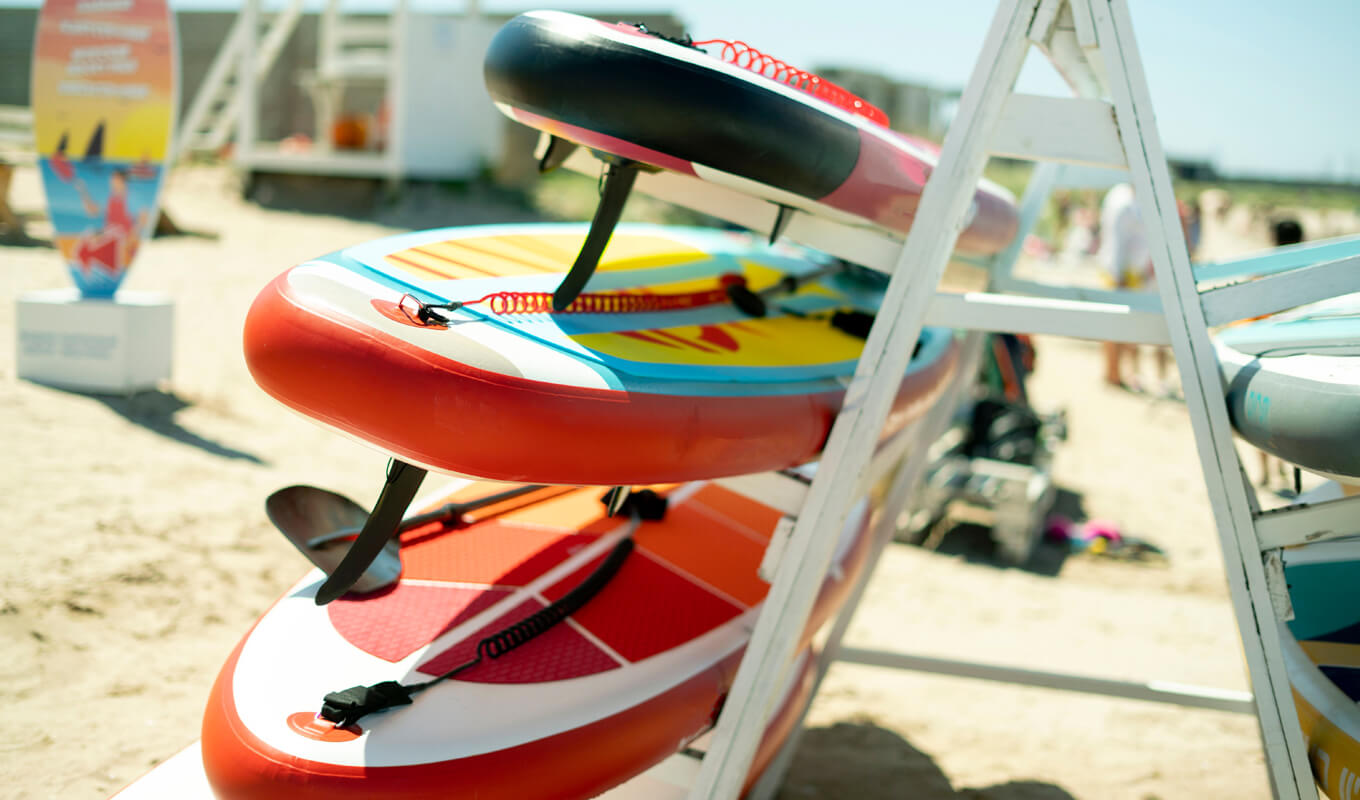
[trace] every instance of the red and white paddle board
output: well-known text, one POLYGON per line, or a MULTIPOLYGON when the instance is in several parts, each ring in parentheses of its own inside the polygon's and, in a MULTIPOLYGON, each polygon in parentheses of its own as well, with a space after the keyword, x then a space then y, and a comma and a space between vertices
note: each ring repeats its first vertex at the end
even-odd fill
MULTIPOLYGON (((342 800, 346 798, 584 798, 596 796, 670 757, 710 727, 729 688, 767 588, 756 572, 781 513, 716 485, 694 483, 662 490, 670 502, 663 520, 641 522, 605 517, 601 489, 552 489, 532 503, 480 510, 478 521, 463 527, 431 526, 402 534, 403 575, 398 585, 363 596, 349 596, 321 608, 313 600, 324 575, 310 572, 264 615, 233 652, 217 679, 204 716, 201 747, 206 773, 219 800, 342 800), (415 694, 413 704, 365 716, 352 726, 340 727, 316 716, 325 694, 393 680, 407 685, 431 679, 467 659, 483 638, 532 614, 572 590, 626 534, 634 536, 635 548, 601 591, 562 623, 516 649, 415 694)), ((846 525, 833 570, 818 599, 808 635, 838 607, 868 557, 868 512, 861 506, 846 525)), ((806 657, 789 673, 784 711, 775 720, 762 759, 768 759, 790 728, 811 685, 806 657)), ((431 505, 489 495, 504 487, 462 483, 431 505)))

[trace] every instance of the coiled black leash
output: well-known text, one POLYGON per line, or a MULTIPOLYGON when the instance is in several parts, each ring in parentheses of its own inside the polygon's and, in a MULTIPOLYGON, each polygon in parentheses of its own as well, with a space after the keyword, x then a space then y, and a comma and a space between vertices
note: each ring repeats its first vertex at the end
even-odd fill
POLYGON ((320 716, 340 727, 351 725, 368 714, 410 704, 413 695, 479 665, 486 659, 497 659, 546 632, 577 611, 604 588, 615 575, 634 548, 633 534, 643 519, 660 519, 665 513, 666 499, 648 490, 630 495, 621 508, 633 516, 630 529, 592 573, 560 599, 518 622, 480 640, 473 658, 428 681, 412 684, 403 684, 397 681, 385 681, 369 686, 358 686, 325 695, 320 716))

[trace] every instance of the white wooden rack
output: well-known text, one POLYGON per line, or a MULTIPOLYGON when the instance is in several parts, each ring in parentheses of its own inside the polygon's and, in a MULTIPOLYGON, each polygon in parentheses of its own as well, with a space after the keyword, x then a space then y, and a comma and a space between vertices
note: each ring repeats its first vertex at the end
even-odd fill
MULTIPOLYGON (((1192 273, 1126 0, 1002 0, 907 238, 796 212, 783 231, 784 237, 893 275, 815 477, 808 484, 769 474, 724 481, 797 517, 787 538, 775 545, 773 582, 731 692, 702 760, 668 768, 675 791, 696 799, 737 798, 780 689, 849 510, 879 477, 893 474, 869 566, 831 629, 820 656, 819 679, 834 659, 1253 713, 1259 718, 1271 786, 1277 798, 1315 798, 1315 790, 1283 660, 1272 596, 1285 597, 1276 549, 1332 534, 1360 531, 1360 497, 1262 514, 1237 458, 1220 373, 1208 332, 1212 326, 1360 290, 1360 241, 1297 247, 1192 273), (1251 694, 1154 683, 1143 684, 840 647, 873 565, 889 540, 901 505, 924 471, 928 446, 947 424, 961 390, 976 373, 982 331, 1042 334, 1170 346, 1175 354, 1225 562, 1228 584, 1250 675, 1251 694), (1032 228, 1064 163, 1128 170, 1146 224, 1159 292, 1155 294, 1051 286, 1020 279, 1012 272, 1022 239, 1032 228), (991 271, 988 291, 962 294, 937 290, 989 154, 1039 162, 1021 204, 1020 234, 1011 248, 983 264, 991 271), (871 456, 900 376, 925 323, 967 330, 960 370, 949 395, 890 446, 871 456), (1070 99, 1015 94, 1015 82, 1030 46, 1040 47, 1074 91, 1070 99)), ((777 209, 767 202, 675 173, 640 174, 635 189, 767 233, 774 226, 777 209)), ((796 745, 794 735, 752 792, 757 799, 773 797, 796 745)), ((566 161, 568 167, 595 175, 599 165, 583 152, 566 161)))

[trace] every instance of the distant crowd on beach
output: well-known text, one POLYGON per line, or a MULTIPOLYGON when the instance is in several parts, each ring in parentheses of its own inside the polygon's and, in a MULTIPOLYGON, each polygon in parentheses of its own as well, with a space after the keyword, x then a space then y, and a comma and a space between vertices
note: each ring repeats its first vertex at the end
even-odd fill
MULTIPOLYGON (((1152 261, 1147 234, 1131 184, 1122 183, 1108 189, 1102 197, 1095 191, 1071 191, 1055 193, 1056 229, 1052 238, 1058 245, 1050 247, 1041 242, 1030 253, 1064 264, 1091 259, 1099 266, 1106 287, 1149 291, 1154 289, 1152 261)), ((1104 344, 1105 355, 1103 380, 1107 385, 1139 393, 1147 392, 1166 397, 1180 396, 1168 377, 1169 348, 1153 347, 1157 380, 1154 386, 1144 386, 1140 373, 1137 345, 1109 342, 1104 344)), ((1191 262, 1198 260, 1204 225, 1204 199, 1212 202, 1212 212, 1219 221, 1226 218, 1231 202, 1225 193, 1210 190, 1203 196, 1177 200, 1177 209, 1191 262)), ((1268 230, 1267 246, 1279 247, 1301 243, 1306 239, 1303 222, 1292 213, 1276 211, 1262 219, 1268 230)), ((1287 480, 1283 464, 1261 452, 1259 480, 1263 486, 1272 484, 1272 478, 1287 480)))

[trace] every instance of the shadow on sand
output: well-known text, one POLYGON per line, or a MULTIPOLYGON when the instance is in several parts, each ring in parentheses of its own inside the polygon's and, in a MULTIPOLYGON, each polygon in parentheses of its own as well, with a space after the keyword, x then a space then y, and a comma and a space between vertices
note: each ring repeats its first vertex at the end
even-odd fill
POLYGON ((174 418, 179 411, 193 405, 174 394, 153 390, 126 396, 119 395, 87 394, 127 420, 175 441, 198 448, 212 455, 264 465, 265 461, 251 453, 233 448, 205 438, 180 426, 174 418))
MULTIPOLYGON (((948 523, 944 530, 932 534, 929 538, 933 545, 931 549, 941 554, 961 558, 968 562, 1003 569, 1016 568, 1047 577, 1057 577, 1071 552, 1067 544, 1039 539, 1026 563, 1015 565, 1000 558, 989 527, 969 522, 948 523)), ((1056 499, 1049 516, 1062 516, 1077 523, 1088 519, 1082 494, 1058 487, 1056 499)))
POLYGON ((804 731, 791 767, 777 796, 781 800, 900 800, 905 797, 917 800, 1073 800, 1073 796, 1056 785, 1034 781, 1015 781, 988 787, 955 789, 948 778, 929 756, 892 731, 864 720, 852 722, 841 722, 829 727, 811 728, 804 731))

